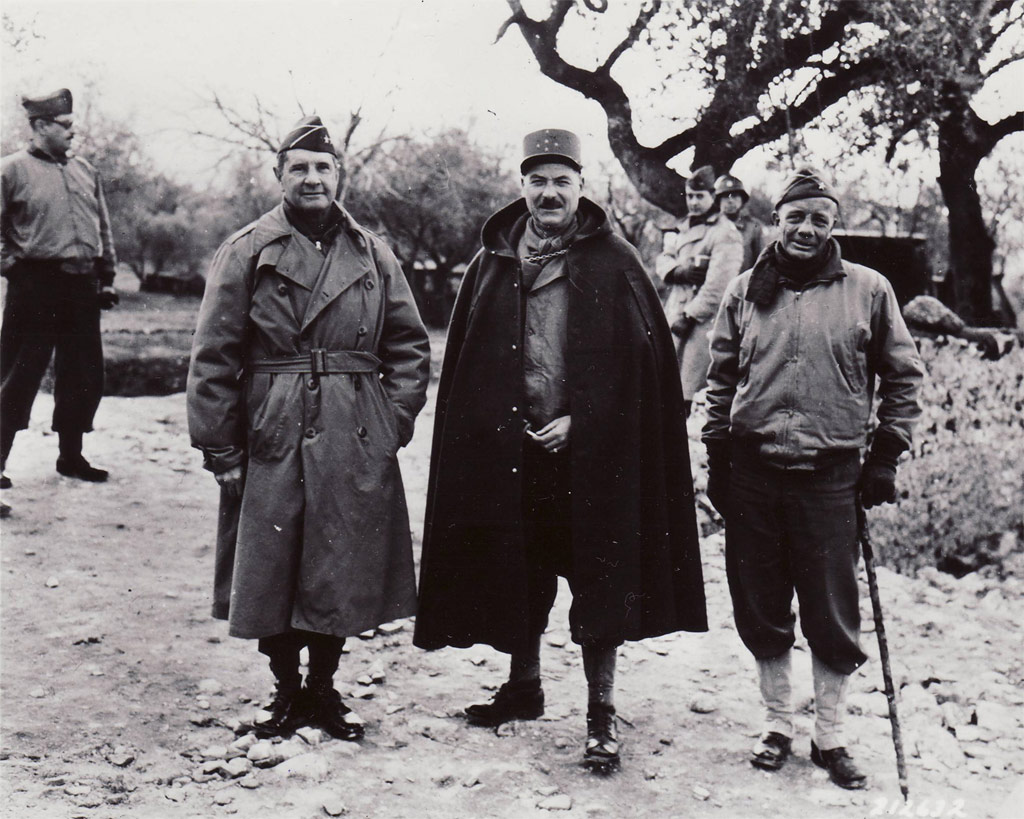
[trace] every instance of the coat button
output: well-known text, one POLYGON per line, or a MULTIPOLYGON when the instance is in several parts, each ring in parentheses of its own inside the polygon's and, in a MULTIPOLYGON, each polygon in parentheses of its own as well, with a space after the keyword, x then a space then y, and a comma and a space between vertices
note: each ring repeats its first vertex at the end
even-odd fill
POLYGON ((287 287, 284 283, 280 283, 277 288, 278 294, 285 295, 289 292, 287 287))
POLYGON ((317 389, 318 385, 318 381, 314 378, 310 378, 307 382, 307 386, 309 390, 313 390, 317 389))
POLYGON ((367 328, 364 326, 360 326, 357 330, 357 335, 360 336, 365 336, 367 332, 367 328))
POLYGON ((307 439, 311 439, 315 437, 317 431, 311 427, 306 429, 304 434, 307 439))
POLYGON ((364 426, 360 426, 357 431, 357 435, 361 438, 365 438, 367 435, 367 430, 364 426))
POLYGON ((368 290, 372 290, 375 288, 375 284, 373 280, 366 277, 364 286, 368 290))

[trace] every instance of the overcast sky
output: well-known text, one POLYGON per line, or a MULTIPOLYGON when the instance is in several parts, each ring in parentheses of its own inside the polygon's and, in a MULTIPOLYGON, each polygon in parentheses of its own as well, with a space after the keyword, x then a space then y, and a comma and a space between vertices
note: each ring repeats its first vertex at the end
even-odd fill
MULTIPOLYGON (((228 103, 248 111, 255 96, 276 115, 282 135, 299 115, 299 102, 308 113, 316 111, 338 130, 350 111, 361 108, 365 120, 359 135, 369 141, 379 132, 416 134, 446 126, 465 126, 484 144, 509 149, 511 167, 523 133, 542 127, 567 127, 581 134, 588 166, 613 161, 606 139, 606 120, 598 105, 542 76, 519 31, 513 27, 497 45, 492 42, 509 9, 504 0, 66 0, 1 0, 5 17, 34 34, 19 52, 3 47, 2 103, 16 108, 19 94, 67 86, 80 94, 92 84, 103 110, 130 120, 162 170, 196 181, 203 179, 226 149, 190 134, 193 129, 215 130, 224 126, 207 102, 214 90, 228 103)), ((601 18, 600 38, 580 24, 569 28, 559 42, 574 62, 585 65, 588 55, 604 54, 624 34, 640 0, 617 0, 601 18)), ((639 124, 641 141, 653 145, 669 134, 667 112, 693 109, 677 90, 662 94, 639 124)), ((981 114, 994 118, 1017 106, 1024 75, 1022 63, 985 91, 981 114)), ((733 171, 754 185, 764 180, 763 155, 754 152, 739 161, 733 171)), ((641 88, 647 81, 635 61, 622 60, 616 76, 641 88)), ((542 17, 549 0, 524 0, 527 11, 542 17)), ((935 178, 933 157, 917 168, 919 178, 935 178)), ((887 181, 905 188, 909 180, 888 177, 887 181)))
POLYGON ((609 158, 604 117, 597 105, 541 76, 520 34, 514 29, 496 46, 492 40, 509 10, 503 0, 336 0, 332 2, 281 2, 277 0, 98 0, 5 2, 4 14, 40 36, 15 56, 5 48, 3 102, 10 105, 26 87, 43 91, 63 86, 78 90, 89 80, 94 81, 104 109, 131 118, 161 164, 192 175, 210 164, 209 147, 185 133, 192 127, 217 128, 219 122, 202 102, 213 90, 238 107, 249 106, 254 95, 282 118, 282 134, 298 114, 297 99, 306 110, 341 119, 350 111, 362 107, 365 139, 381 130, 414 133, 447 125, 471 125, 479 140, 495 146, 516 145, 525 131, 548 126, 569 127, 581 133, 592 151, 609 158))

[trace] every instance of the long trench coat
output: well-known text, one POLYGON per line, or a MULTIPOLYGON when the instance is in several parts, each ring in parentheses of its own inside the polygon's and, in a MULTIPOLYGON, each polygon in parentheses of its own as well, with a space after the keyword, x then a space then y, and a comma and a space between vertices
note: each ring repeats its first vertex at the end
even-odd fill
POLYGON ((708 335, 727 285, 741 270, 744 252, 742 236, 734 224, 716 212, 699 224, 691 224, 689 219, 682 219, 677 230, 666 233, 663 251, 656 261, 656 274, 664 280, 667 273, 678 267, 701 270, 706 274, 702 285, 678 283, 668 285, 664 301, 665 314, 670 326, 685 315, 697 322, 679 351, 679 371, 685 400, 692 400, 695 393, 705 387, 710 358, 708 335))
POLYGON ((294 628, 344 637, 415 612, 415 582, 407 508, 396 453, 411 438, 415 416, 424 405, 429 371, 429 341, 401 268, 386 245, 343 213, 343 226, 325 255, 290 225, 280 205, 221 245, 212 263, 195 335, 187 388, 189 426, 193 444, 204 451, 207 467, 216 473, 241 464, 246 468, 241 502, 222 491, 217 547, 213 615, 229 621, 231 635, 257 639, 294 628), (309 354, 315 350, 332 351, 319 357, 315 376, 309 354), (281 367, 282 357, 300 360, 281 367))
MULTIPOLYGON (((573 599, 572 639, 579 644, 615 644, 680 630, 706 631, 706 613, 684 413, 671 336, 655 290, 633 248, 613 233, 601 208, 584 198, 580 203, 580 231, 567 255, 568 297, 566 372, 571 418, 570 460, 573 599)), ((528 210, 520 199, 493 216, 483 228, 483 248, 469 266, 456 300, 439 387, 428 493, 415 644, 426 649, 484 643, 508 654, 528 647, 527 587, 522 520, 522 468, 524 437, 523 320, 516 243, 528 210)))

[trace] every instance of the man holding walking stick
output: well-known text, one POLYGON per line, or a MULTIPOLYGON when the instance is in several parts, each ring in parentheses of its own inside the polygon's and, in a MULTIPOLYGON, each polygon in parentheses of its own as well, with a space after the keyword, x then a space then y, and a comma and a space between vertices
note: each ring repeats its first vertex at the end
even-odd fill
POLYGON ((912 426, 921 413, 917 398, 924 367, 899 311, 891 285, 876 271, 843 260, 832 232, 839 215, 838 197, 817 172, 806 168, 791 175, 776 199, 773 217, 780 235, 751 269, 729 284, 711 334, 711 361, 708 380, 708 420, 702 435, 709 452, 708 497, 726 521, 726 561, 737 631, 756 660, 765 713, 764 729, 750 757, 753 766, 778 771, 791 753, 793 730, 790 674, 795 618, 791 607, 794 590, 798 596, 802 630, 811 648, 815 699, 815 725, 810 757, 842 788, 865 788, 866 778, 848 752, 842 726, 849 675, 867 660, 859 645, 857 502, 867 507, 896 500, 896 462, 910 444, 912 426), (876 380, 880 399, 876 427, 863 465, 876 380))

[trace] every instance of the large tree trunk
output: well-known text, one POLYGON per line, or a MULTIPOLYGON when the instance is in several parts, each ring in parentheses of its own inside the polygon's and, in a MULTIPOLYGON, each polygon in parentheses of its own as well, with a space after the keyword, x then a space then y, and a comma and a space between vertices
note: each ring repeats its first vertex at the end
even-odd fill
POLYGON ((940 121, 938 129, 938 147, 940 166, 939 185, 948 210, 949 232, 949 260, 954 304, 948 305, 969 325, 986 326, 999 323, 993 307, 992 291, 994 240, 987 227, 975 181, 978 165, 987 152, 974 137, 973 116, 968 107, 955 106, 951 114, 940 121))

